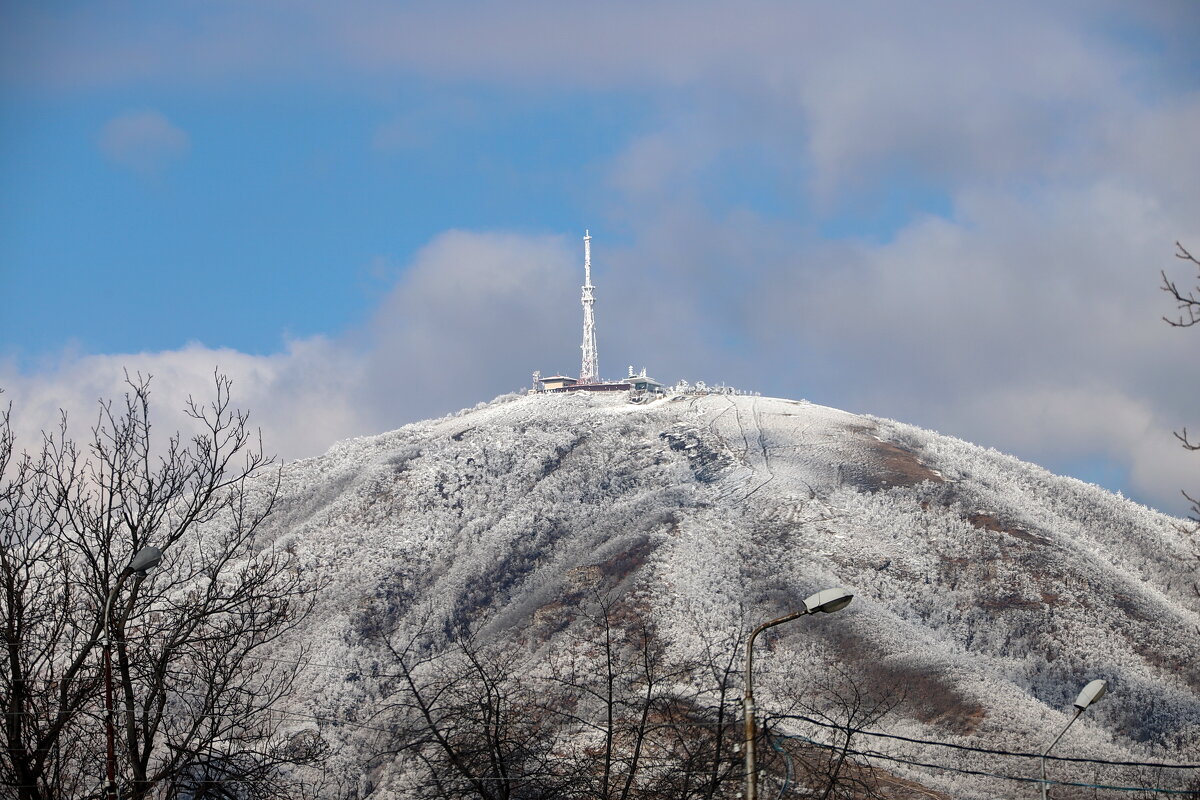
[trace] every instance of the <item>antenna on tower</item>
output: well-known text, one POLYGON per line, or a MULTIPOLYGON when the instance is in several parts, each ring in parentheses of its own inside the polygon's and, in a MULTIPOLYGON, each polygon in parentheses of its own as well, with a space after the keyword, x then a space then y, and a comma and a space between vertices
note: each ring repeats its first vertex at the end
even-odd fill
POLYGON ((591 239, 589 231, 585 229, 584 246, 585 264, 585 281, 582 288, 583 328, 582 357, 579 384, 599 383, 599 375, 594 313, 593 308, 595 302, 591 277, 590 244, 591 239))

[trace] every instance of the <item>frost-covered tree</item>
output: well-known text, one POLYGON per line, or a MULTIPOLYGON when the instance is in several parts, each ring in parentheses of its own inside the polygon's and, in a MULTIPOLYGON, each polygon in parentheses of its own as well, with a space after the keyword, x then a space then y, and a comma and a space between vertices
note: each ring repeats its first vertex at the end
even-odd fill
MULTIPOLYGON (((1173 318, 1164 316, 1164 320, 1173 327, 1190 327, 1200 323, 1200 260, 1186 249, 1180 242, 1176 242, 1176 258, 1186 262, 1198 272, 1195 278, 1197 283, 1190 288, 1180 289, 1177 283, 1169 278, 1166 271, 1162 271, 1162 290, 1168 293, 1176 304, 1177 316, 1173 318)), ((1200 442, 1189 436, 1185 426, 1175 434, 1183 447, 1190 451, 1200 450, 1200 442)), ((1200 497, 1185 490, 1183 493, 1190 503, 1193 518, 1200 522, 1200 497)), ((1200 583, 1195 583, 1193 588, 1200 597, 1200 583)), ((1196 560, 1200 563, 1200 551, 1196 560)))
POLYGON ((212 402, 187 401, 186 412, 196 431, 189 438, 177 433, 162 441, 152 436, 149 377, 130 379, 123 402, 105 402, 87 440, 81 446, 69 436, 65 414, 57 430, 43 433, 37 450, 19 452, 7 409, 0 418, 0 622, 6 652, 0 672, 0 702, 5 716, 0 773, 4 796, 32 800, 118 796, 125 798, 224 797, 257 798, 293 796, 288 770, 321 754, 320 738, 283 728, 271 709, 290 689, 296 673, 289 664, 262 657, 269 646, 306 618, 315 588, 303 575, 293 554, 261 546, 255 535, 274 502, 277 483, 247 416, 230 405, 230 380, 217 374, 212 402), (102 654, 106 607, 109 612, 116 787, 106 787, 105 682, 102 654), (144 579, 128 580, 131 556, 148 545, 162 551, 162 563, 144 579))

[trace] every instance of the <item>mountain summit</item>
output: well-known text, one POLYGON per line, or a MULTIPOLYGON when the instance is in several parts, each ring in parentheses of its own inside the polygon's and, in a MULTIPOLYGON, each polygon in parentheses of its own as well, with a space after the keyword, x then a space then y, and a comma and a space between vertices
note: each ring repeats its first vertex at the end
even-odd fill
MULTIPOLYGON (((1077 690, 1095 677, 1108 681, 1109 695, 1076 723, 1054 754, 1114 761, 1185 761, 1200 741, 1200 598, 1196 594, 1195 552, 1184 523, 1088 484, 928 430, 799 401, 723 394, 673 395, 638 405, 621 396, 582 393, 505 397, 444 418, 338 444, 323 456, 286 466, 272 528, 276 546, 294 548, 329 580, 318 617, 299 642, 312 665, 292 710, 337 745, 347 766, 370 776, 358 790, 364 796, 419 796, 415 750, 400 741, 414 704, 398 702, 396 659, 413 653, 418 672, 459 639, 504 652, 523 680, 562 688, 563 654, 594 654, 581 630, 590 596, 628 644, 631 624, 655 640, 672 664, 699 653, 726 665, 721 698, 701 690, 694 672, 663 679, 653 691, 678 706, 688 684, 693 707, 724 703, 723 725, 739 719, 741 652, 745 634, 757 624, 802 607, 803 597, 830 586, 845 586, 856 595, 848 609, 781 625, 757 644, 755 684, 760 715, 767 717, 782 781, 784 744, 802 751, 823 747, 830 687, 844 685, 882 699, 867 728, 922 742, 857 736, 854 750, 878 754, 866 769, 915 796, 961 797, 1032 796, 1038 787, 914 765, 928 763, 1035 778, 1036 762, 949 749, 936 744, 1039 753, 1065 723, 1077 690)), ((1050 770, 1102 784, 1178 785, 1179 774, 1156 777, 1105 764, 1058 764, 1050 770)), ((587 737, 584 705, 572 706, 578 737, 587 737)))

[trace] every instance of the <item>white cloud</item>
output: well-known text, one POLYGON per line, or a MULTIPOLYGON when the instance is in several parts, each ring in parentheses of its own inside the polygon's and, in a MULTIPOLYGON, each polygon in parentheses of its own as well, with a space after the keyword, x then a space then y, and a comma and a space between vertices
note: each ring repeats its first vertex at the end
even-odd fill
POLYGON ((173 124, 160 112, 151 109, 125 113, 106 122, 100 131, 98 142, 101 152, 114 163, 141 173, 152 173, 160 171, 173 161, 185 155, 190 148, 190 140, 187 133, 173 124))
POLYGON ((1188 368, 1196 343, 1194 335, 1169 328, 1158 318, 1170 305, 1157 288, 1157 267, 1171 267, 1172 233, 1186 228, 1185 210, 1164 210, 1153 198, 1103 182, 1090 187, 1015 194, 986 190, 961 199, 962 220, 920 219, 891 242, 877 245, 809 246, 780 268, 764 273, 760 290, 744 300, 760 312, 753 327, 763 363, 796 364, 789 373, 775 373, 773 392, 796 394, 931 427, 1058 469, 1074 468, 1087 459, 1102 458, 1129 471, 1131 490, 1142 499, 1182 512, 1178 490, 1198 483, 1198 461, 1178 452, 1170 431, 1192 420, 1200 376, 1188 368))
MULTIPOLYGON (((889 245, 832 249, 824 255, 840 269, 822 269, 813 250, 789 262, 786 232, 761 225, 748 237, 742 220, 715 227, 702 218, 679 217, 659 238, 621 249, 596 241, 600 355, 607 375, 617 376, 630 361, 669 382, 681 377, 721 380, 778 395, 810 399, 930 426, 1062 470, 1096 458, 1127 471, 1134 496, 1182 513, 1179 489, 1196 487, 1197 460, 1178 449, 1169 431, 1188 423, 1200 379, 1186 369, 1195 342, 1156 320, 1153 272, 1129 268, 1147 245, 1113 222, 1131 214, 1128 201, 1098 194, 1088 202, 1076 195, 1048 199, 1022 219, 982 205, 968 224, 927 219, 889 245), (726 274, 719 299, 699 285, 685 285, 688 275, 725 264, 726 274), (1030 263, 1010 263, 1005 242, 1042 239, 1030 263), (674 269, 644 270, 656 253, 674 258, 674 269), (1095 241, 1081 243, 1075 228, 1094 230, 1095 241), (1077 284, 1080 262, 1095 280, 1077 284), (1133 304, 1130 286, 1148 290, 1133 304), (728 273, 740 254, 743 273, 728 273)), ((194 346, 162 353, 67 357, 53 367, 26 374, 0 365, 0 378, 25 433, 54 423, 57 407, 70 408, 78 430, 91 421, 97 398, 120 395, 122 368, 155 374, 155 402, 162 411, 178 409, 186 395, 206 396, 214 366, 234 377, 236 401, 262 426, 267 447, 287 459, 316 455, 340 438, 377 433, 526 386, 531 369, 573 371, 578 360, 578 246, 564 237, 450 231, 420 251, 367 323, 339 339, 294 340, 282 353, 260 356, 194 346)), ((181 418, 167 415, 161 426, 171 430, 181 418)), ((1160 231, 1141 232, 1153 243, 1160 231)))
POLYGON ((152 394, 160 430, 174 430, 187 424, 181 412, 186 397, 210 398, 214 368, 232 377, 234 404, 251 412, 253 424, 262 428, 266 448, 287 460, 317 455, 342 438, 379 433, 419 419, 443 414, 528 385, 532 369, 571 369, 578 358, 574 337, 576 261, 561 238, 452 231, 435 238, 416 258, 367 324, 337 340, 315 338, 290 342, 283 352, 264 357, 194 344, 178 350, 150 353, 63 356, 60 361, 29 373, 0 362, 0 387, 13 405, 15 425, 27 447, 36 445, 35 431, 55 426, 60 408, 68 411, 76 437, 85 435, 97 412, 97 400, 122 396, 124 371, 153 375, 152 394))
POLYGON ((390 153, 426 147, 436 142, 446 131, 479 124, 481 120, 481 110, 469 101, 460 97, 449 96, 434 98, 408 108, 376 127, 372 134, 371 145, 374 150, 383 153, 390 153))
MULTIPOLYGON (((44 83, 231 80, 328 72, 359 79, 461 81, 522 91, 633 90, 659 108, 654 127, 637 132, 609 164, 597 210, 629 235, 624 247, 596 238, 600 362, 613 375, 631 360, 663 378, 723 379, 768 392, 830 402, 940 429, 1053 466, 1099 455, 1127 467, 1134 489, 1176 511, 1175 489, 1199 485, 1194 460, 1176 449, 1168 431, 1192 422, 1199 380, 1187 371, 1197 334, 1167 329, 1158 319, 1170 306, 1155 287, 1176 238, 1200 248, 1200 203, 1192 185, 1200 169, 1200 97, 1183 76, 1162 80, 1159 56, 1138 48, 1143 40, 1178 51, 1196 25, 1196 4, 983 4, 620 2, 596 9, 532 0, 494 7, 424 4, 299 5, 286 26, 227 5, 206 25, 146 36, 161 18, 136 26, 102 25, 103 36, 65 39, 27 59, 18 79, 44 83), (818 232, 824 216, 900 175, 946 195, 950 218, 917 215, 886 241, 824 241, 818 232), (704 205, 706 170, 733 154, 753 150, 790 182, 795 214, 781 218, 737 208, 715 212, 704 205)), ((420 252, 368 324, 340 339, 299 342, 269 359, 199 350, 160 355, 163 364, 224 359, 243 368, 251 406, 273 425, 284 453, 309 453, 327 438, 382 430, 521 386, 532 368, 572 370, 578 358, 578 242, 560 239, 451 231, 420 252)), ((187 149, 186 135, 160 117, 126 121, 111 132, 110 158, 143 170, 147 151, 166 161, 187 149)), ((43 387, 38 408, 84 388, 94 395, 124 357, 88 357, 68 369, 16 379, 43 387)), ((375 132, 378 149, 421 146, 435 127, 467 119, 437 110, 431 117, 404 112, 375 132)))
POLYGON ((1116 466, 1128 474, 1125 492, 1160 508, 1182 514, 1188 510, 1181 489, 1193 494, 1200 490, 1200 466, 1195 454, 1184 451, 1171 433, 1171 423, 1156 405, 1156 400, 1100 383, 1081 387, 1067 382, 1037 386, 1022 382, 1010 388, 993 387, 987 391, 961 393, 957 401, 941 411, 947 428, 972 431, 973 437, 1057 472, 1085 468, 1088 463, 1116 466))
POLYGON ((36 431, 56 426, 60 408, 67 412, 73 437, 82 439, 96 420, 102 399, 118 400, 128 390, 123 376, 149 375, 155 426, 160 435, 189 427, 182 410, 189 395, 201 401, 213 398, 214 369, 232 378, 234 405, 251 412, 251 425, 262 429, 266 449, 287 459, 319 454, 337 439, 366 432, 352 404, 352 387, 359 382, 355 358, 320 339, 291 343, 287 351, 270 356, 255 356, 228 349, 210 349, 194 343, 178 350, 150 353, 90 355, 66 355, 57 363, 32 373, 23 373, 10 364, 0 366, 0 388, 5 389, 4 400, 12 402, 14 425, 25 448, 37 446, 36 431))
POLYGON ((397 423, 463 406, 528 385, 532 369, 571 369, 578 356, 572 332, 577 312, 575 266, 580 257, 570 251, 562 237, 519 236, 514 234, 453 231, 442 234, 421 250, 391 293, 381 303, 363 334, 370 341, 365 401, 397 423))

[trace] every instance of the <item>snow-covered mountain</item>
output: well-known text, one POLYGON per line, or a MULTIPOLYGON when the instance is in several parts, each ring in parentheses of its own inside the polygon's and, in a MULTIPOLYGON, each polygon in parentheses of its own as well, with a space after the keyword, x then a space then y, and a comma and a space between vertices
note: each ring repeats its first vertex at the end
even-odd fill
MULTIPOLYGON (((928 430, 797 401, 723 394, 673 395, 641 405, 618 395, 580 393, 506 397, 451 416, 336 445, 325 456, 287 465, 270 531, 277 545, 295 548, 329 583, 302 640, 287 645, 309 664, 294 709, 323 731, 347 769, 372 772, 363 794, 399 792, 387 757, 364 761, 387 725, 378 675, 390 671, 369 632, 469 628, 485 641, 510 643, 533 673, 571 634, 555 616, 577 591, 581 576, 609 597, 633 597, 669 647, 681 654, 732 642, 759 623, 796 609, 805 596, 829 586, 847 586, 856 598, 846 610, 791 622, 758 641, 755 678, 761 714, 790 710, 807 691, 844 679, 893 696, 899 705, 872 730, 990 749, 1041 750, 1067 721, 1075 693, 1093 677, 1108 680, 1110 693, 1076 722, 1054 753, 1124 761, 1195 761, 1200 737, 1200 623, 1195 546, 1183 523, 1091 485, 928 430)), ((1033 797, 1037 786, 877 759, 876 767, 951 797, 1033 797)), ((1037 763, 888 739, 859 738, 858 747, 910 760, 1034 778, 1037 763)), ((1179 774, 1065 763, 1054 769, 1099 784, 1179 785, 1179 774)), ((775 731, 815 739, 820 731, 796 720, 775 722, 775 731)))

